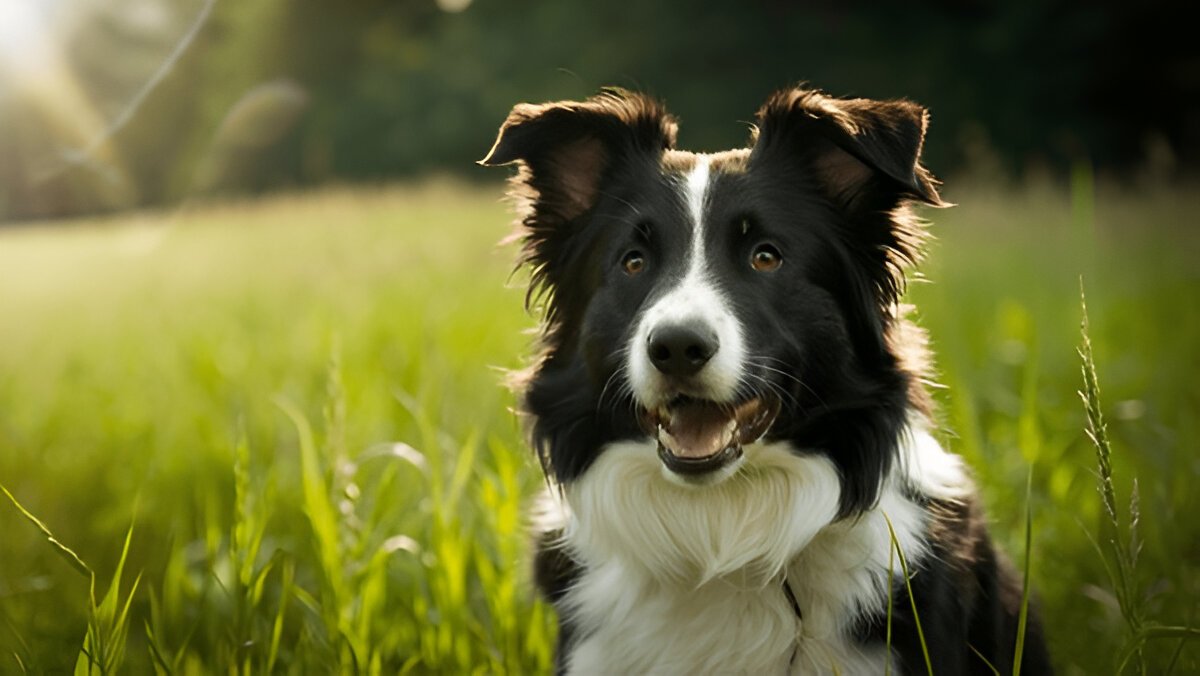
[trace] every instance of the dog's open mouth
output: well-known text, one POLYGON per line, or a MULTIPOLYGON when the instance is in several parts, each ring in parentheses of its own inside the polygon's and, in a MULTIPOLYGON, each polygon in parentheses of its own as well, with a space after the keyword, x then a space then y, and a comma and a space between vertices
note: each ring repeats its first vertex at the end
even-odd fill
POLYGON ((722 468, 741 457, 743 445, 758 441, 768 431, 779 410, 778 401, 756 398, 736 404, 726 404, 680 396, 666 404, 644 414, 643 425, 657 439, 659 457, 667 468, 680 475, 703 475, 722 468))

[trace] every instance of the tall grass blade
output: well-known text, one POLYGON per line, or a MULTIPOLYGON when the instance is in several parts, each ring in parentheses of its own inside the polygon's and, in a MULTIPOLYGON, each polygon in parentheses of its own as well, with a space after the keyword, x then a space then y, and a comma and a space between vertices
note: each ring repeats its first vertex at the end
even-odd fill
POLYGON ((284 560, 282 568, 282 579, 279 597, 279 606, 273 624, 266 666, 266 673, 274 673, 276 662, 278 658, 286 611, 289 601, 292 597, 295 573, 295 563, 289 558, 284 560))
POLYGON ((1129 550, 1131 567, 1136 568, 1139 557, 1142 550, 1142 542, 1140 538, 1139 528, 1140 522, 1140 497, 1138 479, 1135 476, 1132 485, 1130 500, 1129 550))
POLYGON ((1121 673, 1134 661, 1140 674, 1148 673, 1144 645, 1149 640, 1177 637, 1187 641, 1200 636, 1200 630, 1189 627, 1167 627, 1147 624, 1144 619, 1144 598, 1139 594, 1136 576, 1136 566, 1142 547, 1139 530, 1140 522, 1140 499, 1136 477, 1131 490, 1128 538, 1122 537, 1111 463, 1112 451, 1101 407, 1098 382, 1090 338, 1090 330, 1082 278, 1080 282, 1081 326, 1081 345, 1079 352, 1082 362, 1084 389, 1080 394, 1084 404, 1088 424, 1087 433, 1095 448, 1099 475, 1099 487, 1111 531, 1110 543, 1113 553, 1112 565, 1101 550, 1101 558, 1110 577, 1119 608, 1128 628, 1128 638, 1119 654, 1117 673, 1121 673))
POLYGON ((1113 565, 1108 567, 1108 557, 1101 555, 1110 573, 1120 610, 1132 634, 1136 634, 1141 626, 1134 608, 1135 601, 1131 592, 1131 566, 1122 538, 1111 463, 1112 451, 1102 410, 1098 383, 1090 334, 1090 326, 1082 276, 1080 280, 1081 342, 1078 352, 1080 357, 1084 388, 1079 394, 1084 406, 1087 422, 1086 433, 1095 450, 1098 473, 1099 489, 1111 534, 1108 539, 1113 552, 1113 565))
POLYGON ((889 532, 891 542, 898 556, 905 581, 905 585, 913 613, 913 617, 928 674, 933 676, 932 664, 925 635, 923 629, 911 584, 911 577, 907 562, 906 557, 896 535, 890 517, 883 513, 889 532))
MULTIPOLYGON (((5 624, 17 643, 16 650, 11 651, 10 655, 17 664, 22 673, 28 673, 31 665, 36 665, 35 659, 29 645, 24 638, 12 618, 5 609, 2 603, 0 606, 0 616, 2 616, 5 624), (26 656, 22 660, 22 654, 26 656), (30 665, 25 664, 28 661, 30 665)), ((40 672, 43 670, 34 668, 36 672, 40 672)))
POLYGON ((95 604, 95 576, 92 577, 90 594, 91 600, 87 632, 75 668, 76 676, 82 673, 91 674, 95 668, 103 675, 119 671, 124 659, 128 635, 129 613, 133 598, 140 584, 141 574, 136 577, 123 601, 121 591, 121 582, 128 557, 134 527, 131 523, 126 535, 123 548, 107 592, 99 604, 95 604))
POLYGON ((168 676, 174 673, 174 665, 167 660, 160 645, 160 641, 150 622, 147 620, 144 624, 144 630, 147 640, 147 648, 150 654, 151 662, 156 674, 168 676))
POLYGON ((1165 670, 1164 671, 1164 676, 1170 676, 1174 671, 1182 654, 1184 648, 1187 642, 1187 638, 1185 637, 1179 639, 1165 670))
POLYGON ((972 645, 968 644, 968 647, 971 651, 991 672, 995 676, 1000 676, 999 670, 981 653, 972 645))
POLYGON ((2 483, 0 489, 22 516, 36 527, 43 535, 51 546, 78 572, 88 578, 93 577, 93 572, 74 551, 58 540, 44 523, 24 507, 2 483))
POLYGON ((1090 329, 1082 279, 1080 285, 1082 318, 1081 323, 1081 346, 1078 351, 1082 361, 1082 371, 1084 382, 1084 390, 1079 393, 1084 405, 1088 424, 1087 433, 1095 447, 1100 479, 1100 489, 1104 506, 1114 531, 1119 531, 1119 523, 1111 463, 1111 445, 1108 439, 1106 425, 1101 408, 1099 390, 1090 335, 1090 329))
POLYGON ((1139 654, 1148 641, 1177 638, 1184 641, 1200 640, 1200 628, 1181 626, 1172 626, 1150 625, 1142 628, 1138 633, 1134 635, 1122 651, 1118 660, 1118 667, 1115 673, 1122 673, 1127 667, 1132 658, 1139 654))
POLYGON ((1031 584, 1032 536, 1032 481, 1033 469, 1030 465, 1027 475, 1025 514, 1025 547, 1024 574, 1021 605, 1019 615, 1013 667, 1013 676, 1019 676, 1023 662, 1023 657, 1027 626, 1031 584))
MULTIPOLYGON (((277 398, 276 403, 291 420, 297 432, 301 459, 301 477, 304 512, 308 518, 314 534, 317 553, 329 583, 336 591, 340 592, 342 577, 342 567, 337 513, 326 483, 312 429, 304 415, 291 402, 277 398)), ((340 598, 340 593, 334 594, 340 598)))
POLYGON ((895 550, 895 546, 889 546, 888 576, 887 593, 888 597, 886 627, 886 649, 885 676, 890 676, 892 667, 892 636, 894 604, 894 592, 893 588, 894 580, 894 570, 895 550))

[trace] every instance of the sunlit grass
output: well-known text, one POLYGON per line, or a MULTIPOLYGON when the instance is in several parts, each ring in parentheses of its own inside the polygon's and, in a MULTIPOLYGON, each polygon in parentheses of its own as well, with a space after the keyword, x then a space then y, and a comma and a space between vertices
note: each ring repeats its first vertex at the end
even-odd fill
MULTIPOLYGON (((889 562, 893 553, 897 555, 900 566, 900 573, 904 582, 906 595, 913 614, 913 619, 927 672, 932 676, 933 670, 926 638, 919 614, 916 597, 913 593, 911 582, 913 571, 909 568, 905 554, 896 536, 890 517, 884 514, 891 542, 891 550, 889 554, 889 562)), ((889 602, 888 613, 888 623, 889 649, 890 641, 892 613, 892 606, 889 602)), ((889 591, 891 591, 892 580, 889 576, 889 591)), ((895 571, 889 566, 891 575, 895 571)))
MULTIPOLYGON (((63 548, 3 500, 0 505, 0 671, 71 671, 89 640, 89 619, 114 598, 105 636, 121 638, 125 668, 132 673, 525 672, 548 670, 554 636, 550 612, 534 600, 526 573, 523 507, 542 479, 521 437, 499 369, 520 367, 530 339, 521 290, 508 286, 512 249, 496 248, 509 222, 496 188, 435 186, 346 190, 0 232, 0 481, 63 548), (95 605, 78 570, 91 570, 114 591, 95 605)), ((1014 560, 1025 552, 1054 657, 1065 673, 1112 672, 1131 644, 1120 598, 1087 535, 1107 533, 1108 511, 1095 488, 1095 456, 1078 402, 1078 279, 1088 281, 1094 365, 1105 384, 1112 481, 1122 495, 1138 477, 1138 554, 1135 591, 1149 629, 1194 627, 1200 590, 1195 557, 1200 396, 1188 380, 1200 370, 1200 319, 1195 312, 1197 235, 1184 227, 1200 200, 1185 189, 1138 196, 1097 188, 1092 208, 1049 186, 1009 191, 977 186, 947 196, 960 207, 931 214, 939 240, 912 295, 938 352, 945 442, 974 466, 994 532, 1014 560)), ((1194 671, 1200 658, 1195 646, 1147 634, 1129 658, 1159 670, 1194 671)))

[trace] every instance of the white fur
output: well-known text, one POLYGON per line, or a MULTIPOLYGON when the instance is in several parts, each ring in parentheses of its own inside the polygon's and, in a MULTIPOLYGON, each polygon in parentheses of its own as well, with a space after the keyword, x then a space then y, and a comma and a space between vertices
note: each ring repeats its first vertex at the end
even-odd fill
POLYGON ((797 457, 779 445, 750 445, 745 448, 747 460, 740 474, 717 484, 700 487, 663 481, 662 464, 652 443, 627 442, 608 446, 581 480, 566 488, 567 496, 575 516, 570 536, 574 551, 585 561, 615 562, 663 582, 677 582, 695 587, 732 572, 751 577, 760 584, 779 574, 787 563, 837 514, 839 477, 833 463, 823 455, 797 457))
MULTIPOLYGON (((710 177, 710 170, 711 158, 705 155, 697 155, 695 168, 686 176, 684 195, 690 214, 693 220, 693 230, 698 236, 702 231, 704 205, 710 177)), ((697 236, 693 243, 694 256, 699 257, 702 253, 702 240, 697 236)))
POLYGON ((694 168, 680 184, 681 196, 692 219, 692 235, 685 274, 674 287, 662 295, 642 314, 628 350, 628 371, 635 396, 644 407, 653 408, 674 394, 650 361, 647 349, 649 337, 657 327, 684 324, 708 327, 716 333, 720 347, 698 375, 698 389, 692 395, 719 401, 732 400, 742 377, 744 354, 744 342, 739 324, 726 299, 706 273, 704 244, 705 238, 704 206, 710 175, 710 156, 699 155, 694 168))
POLYGON ((910 485, 924 495, 933 496, 944 499, 959 499, 967 497, 971 491, 970 483, 964 480, 966 473, 961 458, 944 450, 919 420, 910 424, 904 431, 899 448, 900 473, 910 485))
POLYGON ((901 487, 914 485, 931 497, 952 499, 964 493, 968 483, 959 464, 924 429, 912 428, 902 436, 902 459, 884 485, 878 506, 853 520, 834 521, 841 485, 832 462, 822 453, 798 455, 782 444, 747 446, 745 463, 738 475, 713 486, 681 486, 664 479, 653 443, 619 443, 606 448, 581 479, 565 489, 566 504, 551 504, 542 514, 564 529, 565 545, 585 571, 557 608, 575 625, 578 638, 566 660, 570 673, 786 673, 826 673, 859 674, 882 673, 887 656, 883 647, 863 651, 848 635, 856 619, 886 608, 889 565, 898 573, 899 562, 888 563, 891 546, 886 514, 911 567, 927 556, 925 509, 905 497, 901 487), (798 620, 782 588, 785 576, 804 615, 798 620))

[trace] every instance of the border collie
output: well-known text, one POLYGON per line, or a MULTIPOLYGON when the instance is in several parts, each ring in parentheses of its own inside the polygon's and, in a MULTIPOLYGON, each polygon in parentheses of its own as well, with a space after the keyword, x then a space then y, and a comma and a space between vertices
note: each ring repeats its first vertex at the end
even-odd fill
MULTIPOLYGON (((610 89, 583 101, 515 106, 483 165, 518 164, 509 195, 517 200, 521 262, 532 270, 528 303, 543 306, 539 354, 520 385, 533 444, 551 485, 540 508, 535 569, 538 586, 559 612, 557 670, 566 673, 924 673, 921 629, 934 674, 1011 672, 1022 585, 988 537, 966 469, 934 439, 924 333, 904 317, 905 272, 921 258, 924 227, 907 209, 912 202, 941 206, 935 179, 919 162, 928 114, 911 101, 846 100, 799 88, 777 92, 759 109, 747 148, 707 154, 675 149, 676 123, 659 102, 635 93, 610 89)), ((1051 669, 1038 622, 1032 616, 1026 631, 1023 673, 1046 673, 1051 669)))

